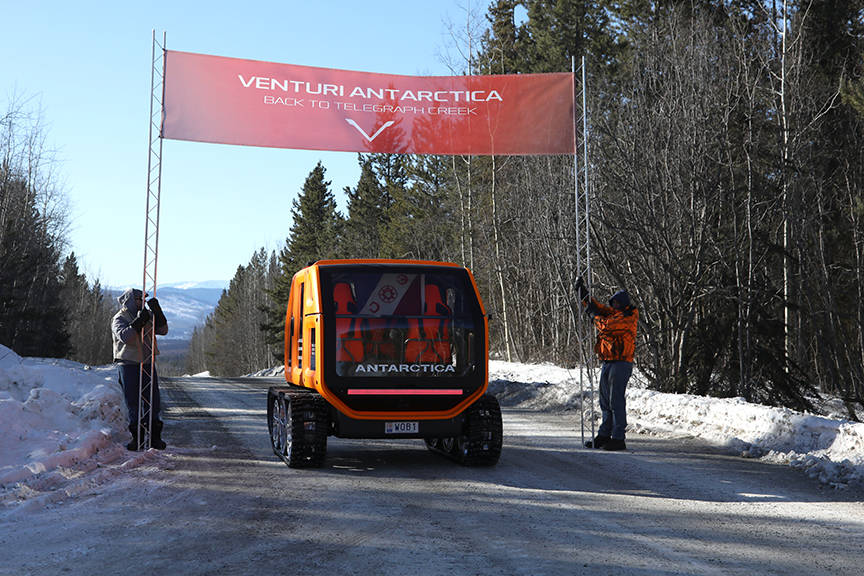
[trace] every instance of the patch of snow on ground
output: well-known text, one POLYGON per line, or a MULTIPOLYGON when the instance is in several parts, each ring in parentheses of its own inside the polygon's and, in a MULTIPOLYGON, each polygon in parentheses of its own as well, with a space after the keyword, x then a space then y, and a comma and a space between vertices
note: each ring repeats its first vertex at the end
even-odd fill
POLYGON ((8 505, 28 500, 50 503, 90 489, 159 456, 148 453, 129 453, 124 446, 128 439, 126 410, 115 367, 111 365, 94 368, 70 361, 53 359, 22 358, 6 347, 0 346, 0 470, 0 505, 8 505))
POLYGON ((284 366, 278 366, 278 367, 263 369, 247 376, 254 377, 284 377, 284 366))
MULTIPOLYGON (((664 437, 695 437, 730 448, 743 456, 788 464, 829 485, 840 488, 864 482, 864 424, 841 419, 801 413, 783 408, 775 408, 749 403, 742 398, 722 399, 688 395, 667 394, 646 389, 641 375, 635 373, 627 392, 628 431, 664 437)), ((490 391, 497 396, 503 405, 551 411, 580 409, 580 371, 546 364, 536 365, 490 361, 490 391)), ((594 393, 595 428, 600 417, 596 386, 599 372, 594 375, 594 393)), ((582 373, 582 396, 588 398, 591 389, 587 373, 582 373)), ((590 430, 590 412, 586 404, 584 416, 585 425, 590 430)))

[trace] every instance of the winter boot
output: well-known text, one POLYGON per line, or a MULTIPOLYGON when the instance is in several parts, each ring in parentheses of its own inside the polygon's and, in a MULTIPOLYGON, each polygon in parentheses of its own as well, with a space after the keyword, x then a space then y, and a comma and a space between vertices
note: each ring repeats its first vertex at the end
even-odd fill
POLYGON ((131 451, 137 451, 139 448, 138 427, 136 423, 134 423, 127 426, 132 436, 131 442, 127 443, 126 448, 131 451))
POLYGON ((610 438, 603 446, 603 450, 610 451, 621 451, 626 450, 626 446, 624 438, 620 439, 610 438))
POLYGON ((608 436, 598 434, 594 439, 589 441, 585 442, 585 448, 595 448, 597 449, 602 448, 612 439, 608 436))
POLYGON ((151 436, 151 446, 159 450, 164 450, 168 445, 163 441, 161 437, 161 433, 163 428, 163 421, 156 420, 153 424, 153 432, 151 436))

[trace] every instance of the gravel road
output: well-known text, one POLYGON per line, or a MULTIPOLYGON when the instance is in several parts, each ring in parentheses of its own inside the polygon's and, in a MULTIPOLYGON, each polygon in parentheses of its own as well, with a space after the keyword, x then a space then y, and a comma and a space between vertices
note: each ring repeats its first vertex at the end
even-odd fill
POLYGON ((326 463, 322 469, 290 470, 271 453, 266 427, 266 390, 272 379, 181 379, 163 381, 168 450, 128 474, 130 478, 49 508, 10 516, 0 535, 0 574, 120 574, 130 572, 162 574, 505 575, 827 574, 859 574, 864 562, 864 504, 861 492, 830 490, 789 468, 739 458, 701 442, 630 436, 626 454, 581 449, 576 416, 504 408, 504 451, 497 467, 466 469, 427 451, 420 440, 355 441, 330 438, 326 463))

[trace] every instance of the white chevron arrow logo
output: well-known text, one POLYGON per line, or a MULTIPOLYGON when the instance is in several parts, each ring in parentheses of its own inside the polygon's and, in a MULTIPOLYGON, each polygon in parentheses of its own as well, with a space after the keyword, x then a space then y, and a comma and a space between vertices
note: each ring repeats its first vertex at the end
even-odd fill
POLYGON ((359 131, 367 140, 367 141, 371 142, 383 132, 387 128, 395 123, 395 121, 388 121, 383 124, 371 137, 352 119, 345 118, 347 122, 359 131))

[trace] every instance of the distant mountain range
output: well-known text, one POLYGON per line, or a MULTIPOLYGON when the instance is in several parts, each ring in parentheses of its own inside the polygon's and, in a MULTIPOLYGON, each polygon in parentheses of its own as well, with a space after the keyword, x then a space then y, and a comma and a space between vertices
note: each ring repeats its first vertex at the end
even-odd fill
MULTIPOLYGON (((215 308, 224 290, 228 287, 228 282, 216 281, 191 282, 157 285, 156 295, 169 323, 169 334, 167 338, 181 340, 187 340, 191 339, 194 328, 203 325, 206 318, 215 308)), ((114 288, 110 289, 112 296, 119 295, 124 290, 114 288)))

